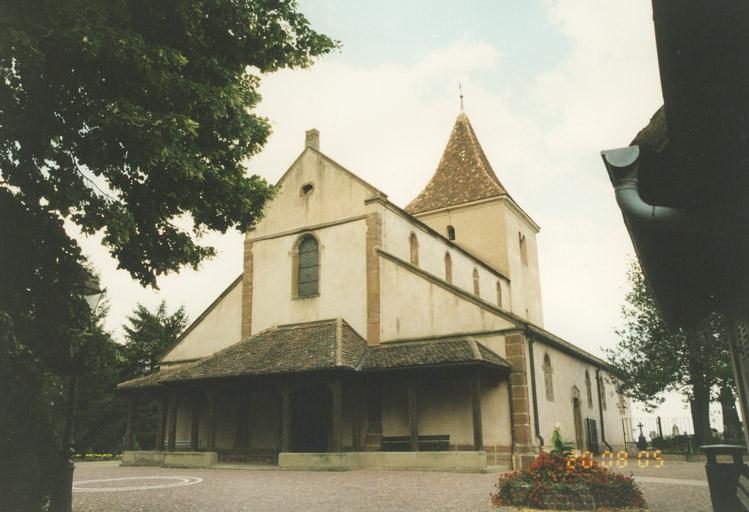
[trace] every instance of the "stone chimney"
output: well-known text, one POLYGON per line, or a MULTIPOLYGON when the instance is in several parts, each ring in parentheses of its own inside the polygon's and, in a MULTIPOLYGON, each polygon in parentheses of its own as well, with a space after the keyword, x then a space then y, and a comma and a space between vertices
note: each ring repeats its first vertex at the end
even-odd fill
POLYGON ((310 147, 316 150, 320 151, 320 139, 319 132, 316 128, 305 131, 305 148, 310 147))

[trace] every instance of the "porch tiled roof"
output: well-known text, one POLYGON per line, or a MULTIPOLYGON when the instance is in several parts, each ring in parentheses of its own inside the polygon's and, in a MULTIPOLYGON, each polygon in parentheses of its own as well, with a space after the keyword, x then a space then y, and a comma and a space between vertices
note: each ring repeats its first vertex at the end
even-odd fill
POLYGON ((165 378, 165 376, 173 370, 167 370, 163 369, 154 373, 122 382, 117 385, 117 389, 123 390, 132 389, 141 389, 158 387, 161 380, 165 378))
POLYGON ((274 327, 198 361, 171 370, 167 370, 121 383, 117 388, 122 390, 155 387, 167 382, 172 382, 260 375, 285 374, 334 369, 346 369, 352 371, 373 371, 406 368, 471 364, 483 364, 509 371, 510 366, 507 361, 473 338, 467 336, 451 338, 396 342, 368 348, 366 341, 341 318, 323 321, 274 327))
POLYGON ((291 373, 338 368, 354 369, 366 350, 366 342, 342 319, 323 321, 275 327, 261 332, 184 368, 177 369, 164 377, 163 382, 258 375, 291 373))
POLYGON ((425 366, 434 366, 479 363, 483 363, 498 367, 509 369, 511 364, 472 337, 447 339, 389 343, 374 347, 370 347, 359 366, 361 370, 378 370, 425 366))

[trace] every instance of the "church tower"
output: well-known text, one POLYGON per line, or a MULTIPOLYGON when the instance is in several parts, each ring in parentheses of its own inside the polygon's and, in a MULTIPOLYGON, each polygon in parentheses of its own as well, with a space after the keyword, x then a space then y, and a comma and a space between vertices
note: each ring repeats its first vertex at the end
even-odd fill
POLYGON ((536 237, 540 228, 519 206, 511 197, 494 172, 465 113, 461 112, 456 119, 453 129, 436 171, 424 189, 405 209, 415 217, 446 236, 510 278, 511 304, 503 304, 504 308, 540 326, 543 322, 536 237))

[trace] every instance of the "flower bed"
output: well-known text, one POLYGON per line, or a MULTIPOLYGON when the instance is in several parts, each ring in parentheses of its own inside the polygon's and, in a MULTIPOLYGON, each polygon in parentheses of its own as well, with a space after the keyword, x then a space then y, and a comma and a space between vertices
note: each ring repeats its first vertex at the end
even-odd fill
POLYGON ((76 462, 105 461, 121 460, 121 454, 99 454, 90 453, 86 454, 76 454, 73 460, 76 462))
POLYGON ((496 506, 506 505, 539 509, 574 510, 589 510, 618 508, 641 510, 647 508, 644 498, 632 477, 611 471, 598 465, 591 458, 571 457, 559 452, 546 453, 542 452, 528 469, 504 474, 499 479, 491 496, 491 503, 496 506))

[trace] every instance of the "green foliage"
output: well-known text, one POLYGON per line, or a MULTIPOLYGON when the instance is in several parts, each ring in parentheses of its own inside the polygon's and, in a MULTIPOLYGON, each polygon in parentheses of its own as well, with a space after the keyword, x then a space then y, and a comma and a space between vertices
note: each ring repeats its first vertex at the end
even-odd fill
POLYGON ((306 67, 338 44, 312 29, 293 1, 283 0, 107 0, 68 0, 60 3, 41 0, 6 0, 1 7, 0 56, 0 176, 29 206, 73 220, 86 234, 103 230, 105 243, 120 265, 143 283, 154 284, 157 276, 185 265, 195 266, 214 251, 193 239, 207 229, 223 232, 233 227, 245 232, 256 222, 273 190, 261 177, 245 175, 244 161, 262 148, 271 130, 268 120, 250 112, 259 100, 259 74, 286 68, 306 67))
POLYGON ((57 468, 55 464, 59 440, 55 425, 59 424, 61 417, 62 386, 60 380, 53 374, 42 369, 31 351, 18 342, 15 336, 12 321, 8 314, 0 312, 0 391, 0 451, 3 455, 3 462, 0 466, 0 499, 3 511, 16 512, 42 510, 57 468))
POLYGON ((103 453, 86 453, 74 456, 74 461, 79 462, 93 462, 110 461, 114 461, 121 460, 122 457, 121 454, 103 453))
MULTIPOLYGON (((76 291, 92 272, 63 224, 68 221, 85 234, 98 233, 118 264, 143 284, 155 286, 157 276, 188 265, 195 267, 214 250, 198 242, 206 230, 250 229, 259 218, 265 203, 275 190, 262 179, 245 173, 244 162, 262 148, 270 132, 269 121, 251 112, 260 99, 257 89, 261 73, 310 65, 316 58, 336 48, 337 43, 311 29, 295 2, 286 0, 65 0, 6 0, 0 3, 0 186, 0 315, 4 315, 0 364, 3 399, 14 405, 3 408, 1 450, 14 478, 3 478, 1 496, 23 497, 30 510, 45 502, 49 483, 62 455, 50 451, 51 441, 58 441, 62 422, 58 410, 63 400, 61 380, 74 372, 79 376, 81 396, 77 438, 87 448, 113 444, 122 426, 110 391, 118 379, 116 362, 122 355, 98 324, 92 327, 88 308, 76 291)), ((129 370, 154 367, 142 357, 129 370)))
POLYGON ((552 433, 551 442, 552 449, 551 453, 557 455, 570 456, 575 448, 574 444, 569 442, 565 442, 561 436, 560 429, 557 425, 552 433))
POLYGON ((184 308, 180 308, 172 314, 167 314, 166 304, 163 300, 154 312, 149 311, 145 306, 138 304, 133 312, 128 318, 129 325, 124 326, 126 341, 122 351, 124 361, 122 379, 125 380, 149 374, 158 369, 158 359, 168 347, 174 344, 187 325, 187 317, 184 308))
POLYGON ((645 508, 646 504, 643 495, 632 478, 600 466, 590 458, 572 457, 556 452, 549 453, 541 452, 528 469, 506 473, 500 477, 491 496, 491 503, 496 506, 512 506, 562 510, 587 509, 592 505, 616 508, 645 508))
POLYGON ((651 410, 663 402, 662 391, 678 392, 691 403, 695 432, 698 437, 709 437, 708 409, 713 389, 718 385, 733 386, 725 322, 722 316, 716 313, 710 315, 693 331, 667 329, 653 296, 637 263, 633 262, 627 276, 631 286, 622 309, 623 326, 617 330, 619 340, 615 348, 606 350, 607 356, 617 370, 618 386, 620 391, 642 403, 651 410))

